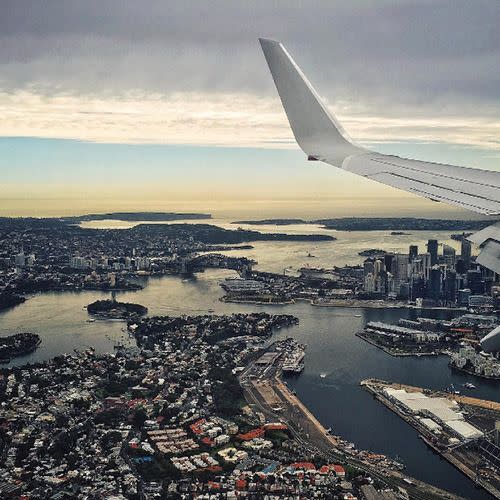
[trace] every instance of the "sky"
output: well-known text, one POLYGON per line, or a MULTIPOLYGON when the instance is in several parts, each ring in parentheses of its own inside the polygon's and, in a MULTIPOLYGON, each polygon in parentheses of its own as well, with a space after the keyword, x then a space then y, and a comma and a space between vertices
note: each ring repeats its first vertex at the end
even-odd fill
POLYGON ((314 205, 314 215, 406 213, 460 216, 468 214, 367 181, 325 165, 310 165, 296 146, 256 38, 262 36, 282 40, 347 131, 358 142, 382 152, 426 160, 498 170, 500 165, 500 2, 496 0, 355 0, 267 1, 212 0, 208 1, 62 0, 2 0, 0 24, 0 215, 40 215, 97 210, 156 208, 225 210, 229 207, 258 206, 259 215, 281 203, 283 213, 300 216, 314 205))

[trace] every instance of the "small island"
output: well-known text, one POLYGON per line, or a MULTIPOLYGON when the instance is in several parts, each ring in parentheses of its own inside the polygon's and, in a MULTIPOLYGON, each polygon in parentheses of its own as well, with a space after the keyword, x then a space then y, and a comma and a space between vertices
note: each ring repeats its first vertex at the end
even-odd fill
POLYGON ((366 257, 374 257, 380 255, 384 255, 382 254, 387 253, 383 250, 379 249, 367 249, 359 252, 358 251, 358 255, 366 257))
POLYGON ((119 302, 112 299, 106 300, 98 300, 88 305, 87 310, 89 314, 105 319, 127 319, 134 316, 142 316, 148 313, 148 309, 144 306, 139 304, 131 303, 119 302))
POLYGON ((10 362, 12 358, 26 355, 34 351, 38 347, 41 342, 39 335, 34 333, 23 332, 0 338, 0 363, 6 363, 10 362))

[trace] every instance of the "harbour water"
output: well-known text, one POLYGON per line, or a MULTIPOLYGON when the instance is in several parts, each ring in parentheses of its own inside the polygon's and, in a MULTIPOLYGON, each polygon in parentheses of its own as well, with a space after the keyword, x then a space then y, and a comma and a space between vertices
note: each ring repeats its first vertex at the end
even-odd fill
MULTIPOLYGON (((371 309, 321 308, 302 303, 285 306, 255 306, 219 302, 222 292, 218 282, 235 273, 223 270, 209 270, 188 281, 173 277, 152 278, 144 282, 145 287, 142 291, 118 293, 119 300, 138 302, 148 307, 150 315, 206 314, 211 309, 217 314, 258 310, 286 312, 300 317, 300 324, 280 332, 277 336, 292 336, 307 346, 304 372, 289 381, 290 386, 325 426, 354 443, 357 447, 384 453, 403 462, 409 474, 471 499, 490 498, 453 467, 429 450, 410 427, 359 387, 362 378, 373 377, 443 390, 453 383, 457 389, 467 391, 461 385, 471 381, 478 388, 466 392, 471 395, 500 402, 500 384, 451 371, 447 364, 447 358, 394 358, 359 339, 355 334, 369 321, 397 321, 398 317, 415 315, 416 311, 371 309)), ((110 295, 98 292, 37 294, 19 306, 0 314, 0 335, 21 331, 34 331, 42 336, 42 346, 30 355, 12 362, 17 365, 45 360, 58 354, 92 346, 99 351, 111 351, 115 342, 134 343, 123 330, 124 323, 112 321, 90 321, 84 306, 93 301, 110 295)), ((256 258, 260 269, 281 272, 289 266, 294 270, 311 261, 310 266, 319 266, 361 262, 356 251, 367 248, 390 248, 396 250, 406 248, 409 243, 422 242, 433 236, 446 241, 449 233, 421 232, 408 236, 390 237, 387 232, 338 233, 339 241, 321 243, 257 242, 252 250, 232 252, 256 258), (317 258, 306 258, 309 251, 317 258)), ((299 228, 309 233, 313 227, 299 228)), ((295 229, 280 227, 281 232, 295 229)))

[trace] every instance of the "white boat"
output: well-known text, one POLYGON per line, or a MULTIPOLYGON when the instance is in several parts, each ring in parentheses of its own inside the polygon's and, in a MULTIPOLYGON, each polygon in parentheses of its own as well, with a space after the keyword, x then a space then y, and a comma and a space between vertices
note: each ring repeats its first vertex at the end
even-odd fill
POLYGON ((475 385, 469 382, 465 383, 464 382, 463 386, 468 389, 475 389, 476 387, 475 385))

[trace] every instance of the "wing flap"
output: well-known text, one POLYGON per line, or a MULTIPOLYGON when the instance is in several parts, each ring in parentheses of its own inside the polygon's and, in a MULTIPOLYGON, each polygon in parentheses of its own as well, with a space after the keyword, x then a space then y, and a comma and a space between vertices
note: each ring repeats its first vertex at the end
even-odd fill
POLYGON ((495 185, 496 178, 487 175, 495 172, 480 171, 472 169, 457 167, 459 174, 456 178, 451 175, 450 166, 403 159, 386 155, 373 155, 366 154, 347 158, 343 163, 342 168, 348 171, 396 188, 402 189, 433 200, 444 202, 486 215, 495 215, 500 213, 500 187, 495 185), (483 172, 487 174, 482 179, 477 172, 483 172))

